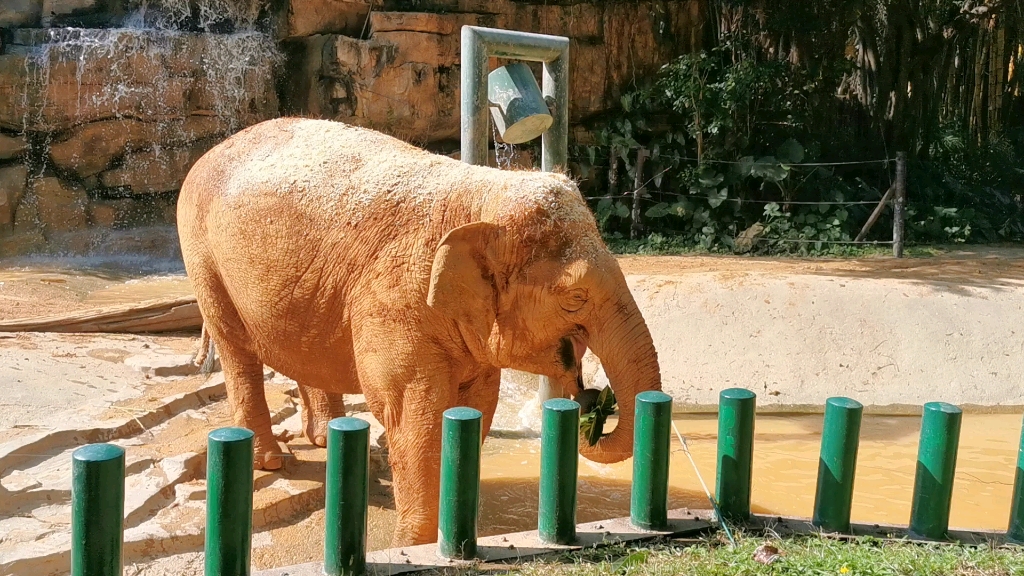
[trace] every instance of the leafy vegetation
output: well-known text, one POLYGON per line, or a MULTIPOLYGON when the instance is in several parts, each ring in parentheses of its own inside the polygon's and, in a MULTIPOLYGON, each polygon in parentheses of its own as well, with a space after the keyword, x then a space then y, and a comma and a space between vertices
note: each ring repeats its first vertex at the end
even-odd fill
MULTIPOLYGON (((594 124, 595 142, 577 145, 571 153, 602 228, 612 241, 627 238, 714 252, 819 254, 848 252, 871 212, 894 181, 895 163, 874 161, 893 158, 897 150, 908 153, 907 232, 910 241, 949 243, 1024 240, 1024 3, 947 0, 913 3, 902 0, 828 0, 809 4, 772 0, 714 0, 708 3, 708 48, 676 59, 622 97, 620 113, 594 124)), ((865 240, 884 242, 891 240, 891 212, 887 209, 865 240)))
POLYGON ((698 575, 705 576, 794 575, 873 576, 1020 576, 1024 575, 1024 550, 912 543, 907 541, 886 541, 864 538, 846 542, 815 536, 807 536, 779 539, 764 539, 748 535, 739 537, 737 548, 732 548, 714 539, 683 544, 668 542, 644 548, 617 546, 589 550, 554 560, 527 563, 507 573, 519 576, 603 576, 607 575, 640 576, 698 575), (757 551, 764 543, 780 552, 773 561, 765 564, 774 554, 757 551))

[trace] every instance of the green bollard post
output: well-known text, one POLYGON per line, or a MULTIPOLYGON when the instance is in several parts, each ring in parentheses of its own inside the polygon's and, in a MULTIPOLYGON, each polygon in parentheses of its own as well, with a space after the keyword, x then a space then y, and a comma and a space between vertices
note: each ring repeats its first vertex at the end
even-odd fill
POLYGON ((716 496, 721 512, 724 516, 746 521, 750 514, 751 480, 756 395, 747 389, 733 388, 721 391, 718 427, 716 496))
POLYGON ((1012 543, 1024 545, 1024 426, 1022 426, 1022 430, 1015 475, 1015 479, 1011 505, 1010 519, 1007 534, 1007 541, 1012 543))
POLYGON ((576 540, 576 507, 580 405, 573 400, 557 398, 543 402, 540 478, 538 518, 538 533, 542 542, 567 545, 576 540))
POLYGON ((836 397, 827 399, 824 417, 813 519, 813 525, 829 532, 849 532, 855 472, 863 407, 859 402, 848 398, 836 397))
POLYGON ((123 567, 122 556, 125 476, 125 454, 122 448, 109 444, 90 444, 77 449, 72 453, 72 521, 71 576, 121 576, 123 567))
POLYGON ((442 433, 439 524, 440 539, 437 547, 441 556, 453 559, 472 559, 476 554, 480 480, 480 455, 482 436, 482 413, 476 409, 465 407, 457 407, 446 410, 443 415, 442 433))
POLYGON ((912 535, 927 539, 937 540, 944 539, 947 533, 962 414, 957 406, 941 402, 933 402, 924 404, 909 530, 912 535))
POLYGON ((367 529, 369 438, 369 424, 360 418, 340 417, 331 420, 328 424, 326 481, 325 492, 325 540, 324 571, 329 576, 362 576, 366 570, 365 554, 367 529))
POLYGON ((235 427, 227 427, 212 431, 208 436, 207 481, 207 509, 205 547, 205 576, 248 576, 250 572, 253 498, 253 432, 247 429, 235 427))
POLYGON ((667 526, 667 507, 669 459, 672 418, 672 398, 661 391, 647 391, 636 395, 633 465, 633 477, 630 512, 632 525, 647 530, 661 530, 667 526))

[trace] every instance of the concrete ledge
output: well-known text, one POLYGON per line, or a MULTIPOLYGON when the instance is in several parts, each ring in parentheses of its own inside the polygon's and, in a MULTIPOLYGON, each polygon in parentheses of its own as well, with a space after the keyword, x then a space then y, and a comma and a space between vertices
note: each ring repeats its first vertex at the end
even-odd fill
MULTIPOLYGON (((578 543, 570 546, 552 545, 538 541, 537 530, 478 538, 478 558, 470 561, 455 561, 440 558, 435 544, 381 550, 367 554, 367 572, 377 576, 390 576, 396 574, 452 569, 481 568, 486 564, 517 562, 589 548, 629 542, 639 542, 666 537, 691 537, 716 529, 711 521, 715 514, 710 510, 675 509, 669 511, 670 528, 665 531, 645 531, 632 526, 628 517, 581 524, 577 527, 578 543)), ((916 537, 909 532, 907 526, 880 524, 852 524, 850 534, 824 534, 839 539, 870 537, 885 540, 909 540, 941 544, 974 546, 983 545, 999 546, 1005 544, 1005 533, 993 531, 969 531, 950 529, 948 541, 931 541, 916 537)), ((781 536, 822 534, 807 518, 760 515, 752 515, 749 521, 740 525, 729 525, 752 531, 770 530, 781 536)), ((316 562, 256 572, 252 576, 320 576, 324 575, 322 563, 316 562)))
MULTIPOLYGON (((884 540, 911 540, 941 544, 974 546, 991 544, 997 546, 1005 544, 1005 533, 994 531, 972 531, 949 529, 947 541, 932 541, 913 535, 906 526, 883 524, 851 524, 851 534, 842 534, 832 533, 827 535, 839 539, 851 539, 861 537, 871 537, 884 540)), ((804 518, 757 515, 752 515, 751 521, 744 525, 745 529, 762 530, 769 529, 781 536, 822 533, 808 519, 804 518)))
MULTIPOLYGON (((632 526, 628 518, 620 518, 583 524, 577 526, 578 544, 567 546, 546 544, 539 540, 537 530, 478 538, 478 559, 467 561, 455 561, 442 558, 437 554, 437 544, 388 549, 372 552, 367 555, 367 573, 383 576, 420 571, 475 567, 485 563, 514 560, 518 561, 593 547, 654 539, 669 536, 692 536, 712 529, 710 512, 684 509, 669 510, 669 529, 665 531, 645 531, 632 526)), ((252 576, 323 576, 323 564, 317 562, 256 572, 252 576)))

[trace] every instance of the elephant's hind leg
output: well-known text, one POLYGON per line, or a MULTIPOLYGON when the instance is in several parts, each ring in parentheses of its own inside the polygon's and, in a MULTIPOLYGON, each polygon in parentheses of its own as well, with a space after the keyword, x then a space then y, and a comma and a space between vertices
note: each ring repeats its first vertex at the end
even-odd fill
POLYGON ((204 326, 219 353, 234 424, 254 432, 254 468, 272 470, 282 467, 282 456, 287 453, 287 447, 278 443, 272 432, 270 412, 266 400, 262 361, 254 351, 252 340, 219 277, 206 262, 199 260, 192 263, 190 274, 204 316, 204 326))
POLYGON ((217 342, 218 347, 221 352, 221 361, 229 400, 235 425, 252 430, 255 435, 254 442, 254 467, 258 469, 273 470, 281 468, 284 456, 288 454, 287 448, 278 442, 271 429, 271 417, 265 394, 265 385, 263 375, 263 364, 256 355, 230 346, 226 347, 217 342))
POLYGON ((328 425, 329 421, 338 417, 345 416, 345 408, 343 394, 337 393, 329 393, 319 388, 313 387, 299 383, 298 389, 303 403, 302 418, 304 434, 309 442, 320 447, 326 447, 328 425))

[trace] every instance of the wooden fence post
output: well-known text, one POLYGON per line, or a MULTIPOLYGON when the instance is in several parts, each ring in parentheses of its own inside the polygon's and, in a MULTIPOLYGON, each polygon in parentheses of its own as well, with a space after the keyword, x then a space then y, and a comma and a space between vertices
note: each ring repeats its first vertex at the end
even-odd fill
POLYGON ((648 153, 646 148, 642 147, 638 149, 634 181, 633 204, 631 214, 631 224, 630 235, 631 239, 638 239, 641 235, 643 231, 643 225, 641 219, 641 200, 644 186, 643 173, 643 169, 648 153))
POLYGON ((854 242, 862 242, 870 230, 882 213, 882 212, 891 199, 894 194, 895 188, 895 184, 893 184, 885 193, 877 205, 857 236, 855 238, 854 242))
POLYGON ((894 213, 893 214, 893 256, 897 258, 903 258, 904 242, 905 216, 906 188, 906 152, 897 152, 896 159, 896 171, 895 196, 893 202, 894 213))

